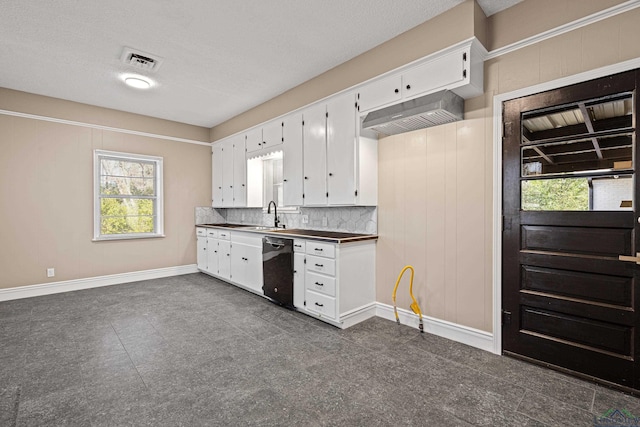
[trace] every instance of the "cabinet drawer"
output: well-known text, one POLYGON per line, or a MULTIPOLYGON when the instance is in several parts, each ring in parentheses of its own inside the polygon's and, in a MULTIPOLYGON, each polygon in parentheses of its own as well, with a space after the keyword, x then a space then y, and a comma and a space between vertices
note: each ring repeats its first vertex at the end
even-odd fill
POLYGON ((331 244, 310 241, 306 241, 306 254, 321 256, 331 258, 335 258, 335 245, 331 244))
POLYGON ((307 243, 303 240, 295 239, 293 244, 293 248, 294 252, 300 252, 304 253, 305 251, 305 243, 307 243))
POLYGON ((196 228, 196 232, 197 236, 206 237, 207 229, 205 228, 196 228))
POLYGON ((207 229, 207 237, 213 238, 217 238, 218 236, 218 230, 214 229, 207 229))
POLYGON ((219 230, 218 233, 218 238, 224 240, 230 240, 230 231, 224 230, 219 230))
POLYGON ((336 302, 335 298, 324 295, 308 290, 306 293, 306 308, 310 311, 327 317, 334 318, 336 317, 336 302))
POLYGON ((322 273, 328 275, 335 276, 335 259, 330 259, 324 258, 312 255, 308 255, 306 262, 306 267, 308 271, 312 271, 322 273))
POLYGON ((310 271, 306 271, 305 282, 307 290, 312 290, 324 294, 331 296, 335 296, 335 284, 336 282, 335 278, 318 274, 310 271))

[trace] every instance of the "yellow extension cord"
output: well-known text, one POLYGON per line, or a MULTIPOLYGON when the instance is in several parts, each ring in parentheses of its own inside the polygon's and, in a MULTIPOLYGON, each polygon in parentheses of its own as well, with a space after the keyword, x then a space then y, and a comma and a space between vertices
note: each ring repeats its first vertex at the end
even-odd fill
POLYGON ((410 306, 413 312, 419 316, 419 329, 422 334, 424 332, 424 328, 423 324, 422 313, 417 301, 412 292, 414 275, 414 268, 410 265, 408 265, 403 268, 398 277, 393 291, 392 297, 394 309, 394 312, 397 324, 400 324, 399 316, 397 311, 396 302, 396 295, 399 284, 406 270, 410 269, 411 271, 409 292, 412 300, 412 304, 410 306))

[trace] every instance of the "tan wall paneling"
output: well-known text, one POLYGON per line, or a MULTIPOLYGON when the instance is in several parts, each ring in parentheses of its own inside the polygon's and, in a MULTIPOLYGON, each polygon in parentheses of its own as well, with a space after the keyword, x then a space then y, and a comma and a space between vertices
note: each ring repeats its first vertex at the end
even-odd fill
MULTIPOLYGON (((478 140, 475 135, 485 135, 484 118, 481 113, 475 119, 380 139, 379 200, 378 287, 378 300, 391 305, 391 295, 396 278, 404 265, 409 264, 415 267, 414 292, 426 315, 486 330, 491 327, 485 323, 485 293, 491 293, 491 277, 485 276, 485 160, 485 150, 482 138, 478 140)), ((398 307, 409 308, 408 274, 398 292, 398 307)), ((484 97, 479 102, 483 106, 484 97)))
MULTIPOLYGON (((211 183, 209 178, 211 169, 210 147, 26 118, 0 115, 0 223, 0 288, 5 288, 191 264, 195 264, 194 207, 210 205, 211 183), (95 148, 160 156, 164 157, 165 238, 93 242, 93 152, 95 148), (55 267, 56 276, 52 278, 46 278, 47 267, 55 267)), ((185 134, 180 129, 173 134, 185 134)), ((157 129, 147 128, 151 133, 157 129)))

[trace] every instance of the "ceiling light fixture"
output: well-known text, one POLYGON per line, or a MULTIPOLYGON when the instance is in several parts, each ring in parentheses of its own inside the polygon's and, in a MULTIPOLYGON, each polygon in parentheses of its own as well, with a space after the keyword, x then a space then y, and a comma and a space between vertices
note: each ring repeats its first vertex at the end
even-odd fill
POLYGON ((124 81, 128 86, 133 87, 139 89, 149 89, 152 85, 151 81, 141 76, 126 76, 125 78, 124 76, 124 81))

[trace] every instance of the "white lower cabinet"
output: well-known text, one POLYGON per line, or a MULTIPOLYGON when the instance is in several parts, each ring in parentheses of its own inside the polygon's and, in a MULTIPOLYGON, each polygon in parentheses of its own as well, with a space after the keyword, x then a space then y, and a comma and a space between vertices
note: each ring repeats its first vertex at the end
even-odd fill
POLYGON ((375 240, 359 242, 336 244, 307 240, 304 245, 304 300, 302 311, 340 327, 345 328, 375 315, 374 311, 375 297, 375 240))
POLYGON ((246 288, 250 289, 256 293, 263 294, 262 259, 262 253, 261 240, 259 238, 260 246, 237 243, 232 241, 231 256, 231 280, 246 288))
POLYGON ((218 262, 219 260, 217 277, 218 276, 226 280, 230 280, 231 270, 231 242, 228 240, 224 240, 220 239, 218 242, 218 262))
POLYGON ((207 239, 206 235, 197 235, 197 268, 201 270, 208 271, 207 256, 207 239))
POLYGON ((303 309, 305 300, 305 277, 304 264, 305 258, 304 254, 297 254, 297 252, 294 256, 294 292, 293 296, 294 300, 294 307, 298 309, 303 309))
POLYGON ((218 251, 219 247, 219 243, 217 230, 211 229, 207 229, 207 236, 206 241, 207 249, 206 247, 207 255, 206 259, 207 261, 207 265, 206 270, 210 273, 214 274, 218 274, 219 259, 219 255, 218 251))
MULTIPOLYGON (((375 315, 375 240, 338 244, 314 240, 294 239, 293 270, 294 306, 297 310, 339 327, 346 328, 375 315)), ((203 271, 263 296, 262 243, 262 234, 247 232, 222 230, 206 232, 207 228, 198 228, 198 249, 198 268, 203 271)))

